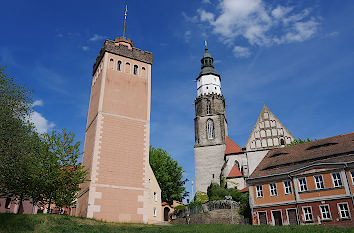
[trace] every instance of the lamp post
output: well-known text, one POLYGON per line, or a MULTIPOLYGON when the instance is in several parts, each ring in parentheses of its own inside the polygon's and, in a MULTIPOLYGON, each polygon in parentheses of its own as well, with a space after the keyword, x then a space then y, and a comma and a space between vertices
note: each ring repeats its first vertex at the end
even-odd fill
POLYGON ((230 201, 230 207, 232 219, 232 224, 234 224, 233 212, 232 209, 233 211, 232 204, 232 196, 225 196, 225 199, 230 201))
POLYGON ((192 189, 192 191, 191 200, 195 201, 194 200, 193 189, 194 185, 194 181, 191 181, 192 189))

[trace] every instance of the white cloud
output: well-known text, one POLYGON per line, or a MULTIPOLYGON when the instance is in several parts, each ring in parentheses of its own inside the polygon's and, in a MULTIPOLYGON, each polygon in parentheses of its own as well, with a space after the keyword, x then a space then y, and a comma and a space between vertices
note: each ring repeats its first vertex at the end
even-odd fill
POLYGON ((285 7, 278 5, 280 6, 278 6, 274 9, 271 12, 271 13, 274 18, 278 18, 279 19, 284 18, 287 14, 293 10, 293 7, 285 7))
POLYGON ((202 0, 202 3, 206 4, 210 4, 212 2, 209 0, 202 0))
POLYGON ((84 51, 88 51, 89 49, 89 47, 87 46, 81 46, 81 49, 84 51))
POLYGON ((186 43, 188 43, 191 37, 191 33, 192 34, 190 30, 187 30, 184 35, 184 39, 186 43))
POLYGON ((32 107, 39 106, 43 106, 43 101, 41 100, 36 100, 35 102, 34 100, 32 107))
POLYGON ((194 23, 198 22, 198 16, 196 15, 192 17, 188 16, 185 12, 182 12, 182 15, 187 22, 191 22, 194 23))
MULTIPOLYGON (((54 128, 55 124, 52 122, 50 122, 38 112, 37 111, 33 111, 30 116, 29 119, 29 121, 33 123, 35 127, 35 130, 39 133, 45 133, 54 128)), ((41 99, 34 101, 32 107, 39 106, 43 106, 44 103, 41 99)))
POLYGON ((38 133, 45 133, 54 128, 55 124, 51 122, 50 122, 46 119, 39 113, 35 111, 33 111, 30 116, 30 120, 34 125, 38 133))
POLYGON ((234 55, 237 57, 248 57, 252 54, 251 53, 248 48, 239 46, 235 46, 233 49, 234 55))
POLYGON ((338 31, 334 31, 332 32, 327 34, 323 37, 335 37, 339 35, 339 32, 338 31))
POLYGON ((214 21, 214 17, 215 17, 213 13, 207 12, 206 11, 202 9, 198 9, 197 12, 198 12, 200 16, 200 20, 202 21, 206 21, 210 23, 212 23, 214 21))
POLYGON ((319 23, 318 18, 310 17, 311 9, 307 8, 297 12, 291 6, 287 7, 279 5, 272 6, 262 0, 221 0, 217 8, 220 12, 216 13, 207 11, 201 8, 196 11, 200 21, 206 23, 213 28, 212 32, 221 36, 222 41, 230 46, 234 46, 236 40, 242 39, 246 39, 249 44, 253 46, 270 46, 274 44, 296 42, 300 42, 311 38, 317 31, 319 23))
POLYGON ((101 40, 105 38, 106 37, 101 35, 95 34, 88 40, 91 41, 96 41, 101 40))

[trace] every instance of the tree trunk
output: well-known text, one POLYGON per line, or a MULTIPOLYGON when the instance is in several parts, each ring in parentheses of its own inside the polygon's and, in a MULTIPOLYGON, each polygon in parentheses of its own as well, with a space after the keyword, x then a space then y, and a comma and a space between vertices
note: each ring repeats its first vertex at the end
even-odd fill
POLYGON ((20 214, 20 212, 23 207, 22 202, 23 202, 23 198, 24 197, 20 196, 20 201, 19 206, 17 210, 17 214, 20 214))
POLYGON ((51 192, 50 197, 48 205, 47 212, 48 213, 50 214, 51 212, 51 208, 50 210, 52 198, 52 194, 51 192))

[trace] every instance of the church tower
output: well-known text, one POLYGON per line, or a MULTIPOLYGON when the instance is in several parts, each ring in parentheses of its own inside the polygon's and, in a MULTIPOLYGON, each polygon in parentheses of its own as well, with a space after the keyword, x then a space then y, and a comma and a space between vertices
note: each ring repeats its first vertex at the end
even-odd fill
POLYGON ((79 196, 77 210, 78 216, 116 222, 130 222, 151 223, 161 221, 161 192, 149 163, 150 108, 151 90, 151 68, 153 60, 153 54, 136 48, 131 40, 123 37, 113 40, 106 40, 93 66, 93 74, 90 101, 87 121, 84 150, 83 164, 88 170, 88 176, 89 182, 82 184, 79 196))
POLYGON ((195 156, 195 173, 196 191, 206 192, 211 182, 219 183, 221 171, 224 161, 225 144, 227 133, 227 124, 225 112, 225 100, 221 92, 221 78, 214 68, 213 59, 209 53, 205 43, 205 52, 203 57, 201 60, 201 71, 196 79, 197 85, 197 97, 195 100, 195 144, 194 148, 195 156))

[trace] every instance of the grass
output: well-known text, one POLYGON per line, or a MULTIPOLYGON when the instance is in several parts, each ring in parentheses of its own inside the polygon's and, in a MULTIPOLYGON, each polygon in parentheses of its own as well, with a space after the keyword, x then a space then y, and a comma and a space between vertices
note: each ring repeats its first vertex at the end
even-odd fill
POLYGON ((125 232, 174 232, 198 232, 202 233, 215 232, 243 232, 256 233, 260 232, 264 233, 283 232, 287 233, 300 232, 315 233, 319 232, 328 233, 337 233, 354 232, 354 228, 331 227, 315 226, 284 226, 280 227, 270 226, 229 225, 214 224, 206 225, 183 225, 163 226, 140 224, 116 223, 112 223, 83 218, 57 215, 44 215, 46 214, 30 215, 0 214, 0 233, 16 233, 29 232, 44 233, 48 232, 59 233, 77 233, 102 233, 125 232))

